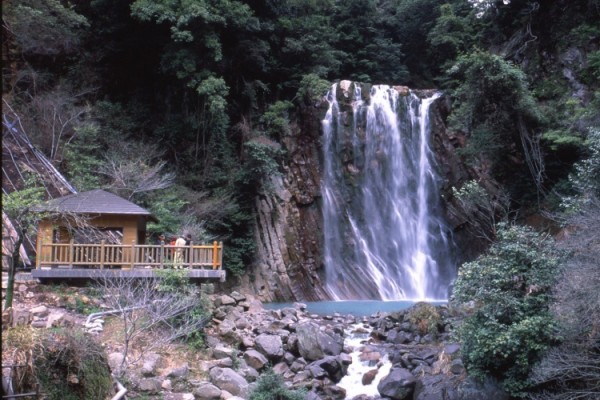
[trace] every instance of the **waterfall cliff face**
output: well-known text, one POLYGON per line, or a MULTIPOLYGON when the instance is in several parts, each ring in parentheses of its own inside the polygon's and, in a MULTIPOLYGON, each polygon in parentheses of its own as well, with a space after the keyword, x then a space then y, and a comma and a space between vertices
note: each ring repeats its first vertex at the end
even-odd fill
POLYGON ((454 261, 451 255, 450 231, 444 221, 439 189, 440 183, 430 145, 429 107, 440 95, 422 99, 406 89, 398 89, 383 85, 372 86, 368 95, 363 97, 361 86, 342 82, 346 87, 344 95, 352 96, 352 110, 340 110, 337 98, 339 89, 335 84, 328 96, 329 109, 323 122, 324 157, 322 183, 325 281, 326 290, 333 299, 378 299, 387 300, 410 299, 443 299, 447 297, 447 288, 454 275, 454 261))
POLYGON ((445 298, 447 285, 454 273, 448 231, 452 231, 461 251, 459 262, 470 257, 463 250, 476 248, 476 240, 466 235, 464 227, 470 217, 459 213, 452 206, 451 186, 459 187, 468 179, 485 179, 481 172, 467 169, 455 152, 466 140, 459 133, 446 131, 445 120, 450 107, 444 96, 437 98, 434 91, 411 91, 407 88, 375 86, 373 93, 369 85, 342 81, 336 87, 336 92, 318 104, 306 103, 281 142, 288 156, 281 175, 272 179, 271 189, 257 197, 255 241, 257 248, 256 261, 239 281, 229 276, 227 284, 256 296, 263 301, 310 301, 349 298, 389 299, 406 298, 445 298))

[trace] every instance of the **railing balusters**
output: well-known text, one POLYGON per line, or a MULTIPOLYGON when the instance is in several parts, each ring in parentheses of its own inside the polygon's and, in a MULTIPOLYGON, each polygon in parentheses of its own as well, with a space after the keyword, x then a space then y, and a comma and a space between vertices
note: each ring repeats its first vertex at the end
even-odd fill
POLYGON ((75 240, 71 239, 69 245, 69 265, 72 269, 73 265, 73 249, 74 241, 75 240))
MULTIPOLYGON (((168 267, 173 247, 168 245, 137 245, 133 243, 129 245, 109 244, 104 241, 97 244, 76 244, 72 241, 68 243, 39 244, 40 252, 38 256, 39 263, 38 268, 44 267, 69 266, 87 266, 101 269, 118 266, 125 268, 133 268, 143 266, 168 267)), ((191 245, 186 247, 186 264, 192 268, 211 269, 222 269, 223 243, 215 241, 211 244, 191 245)))

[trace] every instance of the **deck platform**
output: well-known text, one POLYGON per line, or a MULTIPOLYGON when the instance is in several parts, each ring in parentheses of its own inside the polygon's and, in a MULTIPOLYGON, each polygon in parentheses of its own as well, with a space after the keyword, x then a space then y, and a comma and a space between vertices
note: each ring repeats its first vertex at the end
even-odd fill
MULTIPOLYGON (((140 268, 128 269, 103 269, 81 268, 58 268, 42 269, 32 269, 31 274, 32 278, 41 280, 50 279, 96 279, 105 277, 114 278, 152 278, 157 276, 155 272, 161 269, 144 269, 140 268)), ((209 269, 183 269, 187 272, 189 279, 204 281, 217 281, 224 282, 226 277, 226 271, 222 269, 211 270, 209 269)))

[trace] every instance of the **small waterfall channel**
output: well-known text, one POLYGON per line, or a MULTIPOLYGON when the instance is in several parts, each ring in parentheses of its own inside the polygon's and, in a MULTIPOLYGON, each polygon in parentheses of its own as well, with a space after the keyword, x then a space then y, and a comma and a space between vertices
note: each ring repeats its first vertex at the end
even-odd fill
POLYGON ((386 300, 439 300, 447 298, 447 289, 455 273, 449 232, 443 220, 434 157, 430 148, 429 107, 440 95, 422 99, 410 90, 401 94, 395 88, 384 85, 371 86, 369 96, 363 96, 360 85, 343 81, 347 90, 338 94, 339 84, 334 84, 327 96, 329 108, 322 123, 324 146, 324 170, 322 180, 324 231, 324 253, 326 289, 333 300, 367 299, 386 300), (337 96, 352 96, 351 106, 341 110, 337 96))
POLYGON ((349 366, 347 373, 336 386, 343 387, 346 391, 346 399, 351 399, 360 395, 366 395, 372 397, 379 397, 379 393, 377 387, 382 378, 388 375, 391 369, 392 365, 386 354, 379 360, 360 359, 363 352, 360 350, 369 338, 371 329, 365 329, 364 324, 354 324, 346 330, 345 346, 350 346, 353 350, 351 354, 352 362, 349 366), (376 371, 373 380, 367 384, 363 384, 363 377, 370 372, 376 371))

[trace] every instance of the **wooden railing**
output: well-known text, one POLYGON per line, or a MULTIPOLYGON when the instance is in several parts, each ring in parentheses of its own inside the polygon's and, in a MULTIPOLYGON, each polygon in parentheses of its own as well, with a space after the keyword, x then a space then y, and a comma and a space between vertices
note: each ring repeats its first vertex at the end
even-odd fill
POLYGON ((77 244, 72 241, 64 244, 57 243, 47 244, 41 243, 38 247, 36 268, 119 268, 123 269, 142 268, 169 268, 222 269, 223 247, 222 242, 213 242, 213 244, 191 244, 187 246, 179 247, 168 245, 139 245, 134 243, 130 245, 100 243, 96 244, 77 244))

